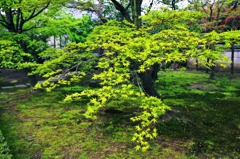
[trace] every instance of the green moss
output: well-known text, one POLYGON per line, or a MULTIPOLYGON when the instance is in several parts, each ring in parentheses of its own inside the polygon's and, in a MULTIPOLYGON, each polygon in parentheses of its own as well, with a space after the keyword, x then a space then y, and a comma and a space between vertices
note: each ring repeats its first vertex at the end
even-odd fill
POLYGON ((10 149, 8 147, 7 142, 6 142, 1 130, 0 131, 0 158, 7 159, 11 159, 12 157, 11 152, 10 154, 10 149))
POLYGON ((156 84, 158 90, 162 95, 166 104, 181 112, 176 116, 182 119, 179 121, 176 117, 166 122, 159 122, 157 126, 159 135, 157 139, 151 142, 151 148, 145 153, 137 152, 133 149, 134 145, 130 142, 134 129, 134 124, 129 119, 137 110, 138 102, 117 100, 112 101, 108 104, 108 108, 119 111, 116 113, 112 113, 105 110, 98 114, 98 119, 94 121, 86 120, 83 115, 86 109, 86 102, 63 103, 62 101, 66 94, 70 94, 74 91, 82 91, 82 87, 75 86, 71 88, 66 87, 58 89, 50 93, 40 92, 36 94, 32 94, 27 90, 21 89, 13 92, 9 91, 5 92, 0 98, 0 123, 0 128, 3 132, 5 136, 14 158, 18 159, 27 158, 32 158, 37 155, 47 159, 56 158, 145 158, 204 158, 239 158, 239 153, 240 129, 239 125, 240 121, 239 115, 240 111, 240 93, 237 92, 240 84, 240 78, 228 79, 227 76, 220 75, 213 81, 207 79, 209 75, 193 71, 173 71, 169 72, 160 72, 160 76, 159 80, 156 84), (190 88, 194 84, 201 84, 202 87, 213 87, 215 90, 208 90, 196 88, 190 88))

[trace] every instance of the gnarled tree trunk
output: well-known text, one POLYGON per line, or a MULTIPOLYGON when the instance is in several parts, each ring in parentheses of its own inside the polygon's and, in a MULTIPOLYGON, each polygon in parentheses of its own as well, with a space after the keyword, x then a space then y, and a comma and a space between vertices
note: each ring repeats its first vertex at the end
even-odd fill
POLYGON ((158 98, 162 98, 161 97, 158 93, 154 87, 154 79, 152 77, 153 69, 149 70, 145 71, 147 72, 141 73, 140 72, 139 76, 141 80, 142 86, 145 94, 149 96, 153 96, 158 98))

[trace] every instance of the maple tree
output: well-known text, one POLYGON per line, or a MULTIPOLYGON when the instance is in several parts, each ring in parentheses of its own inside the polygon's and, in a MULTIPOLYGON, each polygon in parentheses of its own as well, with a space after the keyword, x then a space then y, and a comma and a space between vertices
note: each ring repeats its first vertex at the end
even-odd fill
MULTIPOLYGON (((214 65, 216 60, 223 62, 227 61, 226 57, 218 52, 223 50, 222 46, 217 46, 218 42, 223 40, 228 41, 223 34, 218 33, 214 31, 203 35, 201 33, 190 31, 187 23, 197 21, 203 16, 200 12, 179 11, 164 10, 166 11, 152 11, 147 15, 140 18, 144 21, 144 25, 137 29, 135 25, 127 21, 120 22, 114 21, 109 21, 102 25, 95 27, 93 31, 84 43, 71 43, 63 49, 56 51, 55 56, 41 65, 37 66, 35 72, 41 74, 49 79, 41 84, 37 84, 36 88, 45 88, 48 92, 58 86, 65 85, 80 81, 95 64, 100 71, 94 73, 92 79, 101 81, 101 88, 97 89, 89 89, 66 96, 64 102, 69 102, 82 99, 86 97, 90 98, 90 102, 87 105, 87 110, 84 114, 86 118, 97 119, 97 112, 107 108, 109 101, 116 100, 127 100, 137 104, 142 111, 135 112, 136 116, 131 118, 132 121, 139 123, 136 127, 136 132, 133 136, 132 140, 137 143, 135 149, 147 150, 150 146, 148 140, 156 137, 158 131, 154 128, 155 123, 159 121, 159 117, 171 108, 165 105, 162 100, 148 93, 150 90, 146 91, 143 78, 149 81, 147 72, 152 69, 153 65, 171 61, 185 61, 192 57, 198 57, 200 63, 208 68, 214 65), (98 57, 92 52, 99 47, 105 49, 105 56, 98 57), (159 25, 167 23, 170 25, 159 30, 159 25), (137 82, 135 86, 131 81, 131 77, 135 77, 137 82), (56 78, 61 79, 54 83, 50 82, 56 78), (206 63, 206 58, 210 58, 214 59, 206 63), (60 78, 64 76, 70 76, 69 79, 60 78), (215 48, 208 48, 209 43, 215 48), (159 31, 155 32, 156 28, 159 31)), ((121 109, 127 108, 128 106, 121 105, 121 109)), ((230 37, 234 37, 230 34, 226 33, 230 37)))

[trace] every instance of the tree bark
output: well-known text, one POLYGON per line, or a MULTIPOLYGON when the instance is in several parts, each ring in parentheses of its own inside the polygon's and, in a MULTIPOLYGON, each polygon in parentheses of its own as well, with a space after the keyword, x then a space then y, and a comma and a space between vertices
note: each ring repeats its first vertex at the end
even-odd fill
POLYGON ((198 59, 196 59, 196 71, 200 70, 199 69, 198 59))
POLYGON ((158 98, 162 98, 161 97, 157 91, 155 90, 154 85, 154 79, 152 77, 152 72, 154 71, 150 70, 145 71, 147 72, 141 73, 138 74, 141 80, 142 86, 144 88, 142 88, 145 94, 149 96, 153 96, 158 98))
MULTIPOLYGON (((206 71, 207 74, 209 72, 209 68, 207 68, 206 71)), ((208 63, 210 59, 208 57, 207 59, 207 63, 208 63)))
POLYGON ((38 82, 35 75, 29 75, 27 74, 31 72, 31 70, 29 69, 24 69, 25 72, 28 78, 31 88, 33 88, 37 83, 38 82))
POLYGON ((158 72, 160 69, 159 63, 158 65, 157 63, 152 66, 152 71, 151 76, 154 82, 158 79, 158 72))
POLYGON ((215 66, 212 66, 211 68, 210 75, 209 79, 214 80, 215 78, 215 66))
POLYGON ((137 28, 138 29, 141 27, 142 23, 140 18, 139 18, 141 15, 141 10, 142 0, 130 0, 130 2, 132 10, 132 17, 133 21, 137 28))

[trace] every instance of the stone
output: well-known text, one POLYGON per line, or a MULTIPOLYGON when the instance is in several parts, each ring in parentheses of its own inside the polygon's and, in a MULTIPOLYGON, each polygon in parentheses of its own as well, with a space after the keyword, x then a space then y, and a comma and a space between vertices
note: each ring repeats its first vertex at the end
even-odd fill
POLYGON ((44 81, 38 81, 38 83, 42 84, 44 81))
POLYGON ((173 110, 169 110, 164 113, 166 114, 164 114, 159 118, 164 122, 171 120, 173 117, 177 117, 175 116, 180 113, 180 111, 175 109, 171 109, 173 110))
POLYGON ((91 80, 89 83, 89 87, 96 88, 101 88, 103 86, 100 85, 100 81, 98 80, 91 80))
POLYGON ((5 86, 1 87, 1 89, 11 89, 15 87, 13 86, 5 86))
POLYGON ((28 86, 23 84, 17 84, 19 85, 15 85, 15 87, 20 88, 26 88, 28 86))

